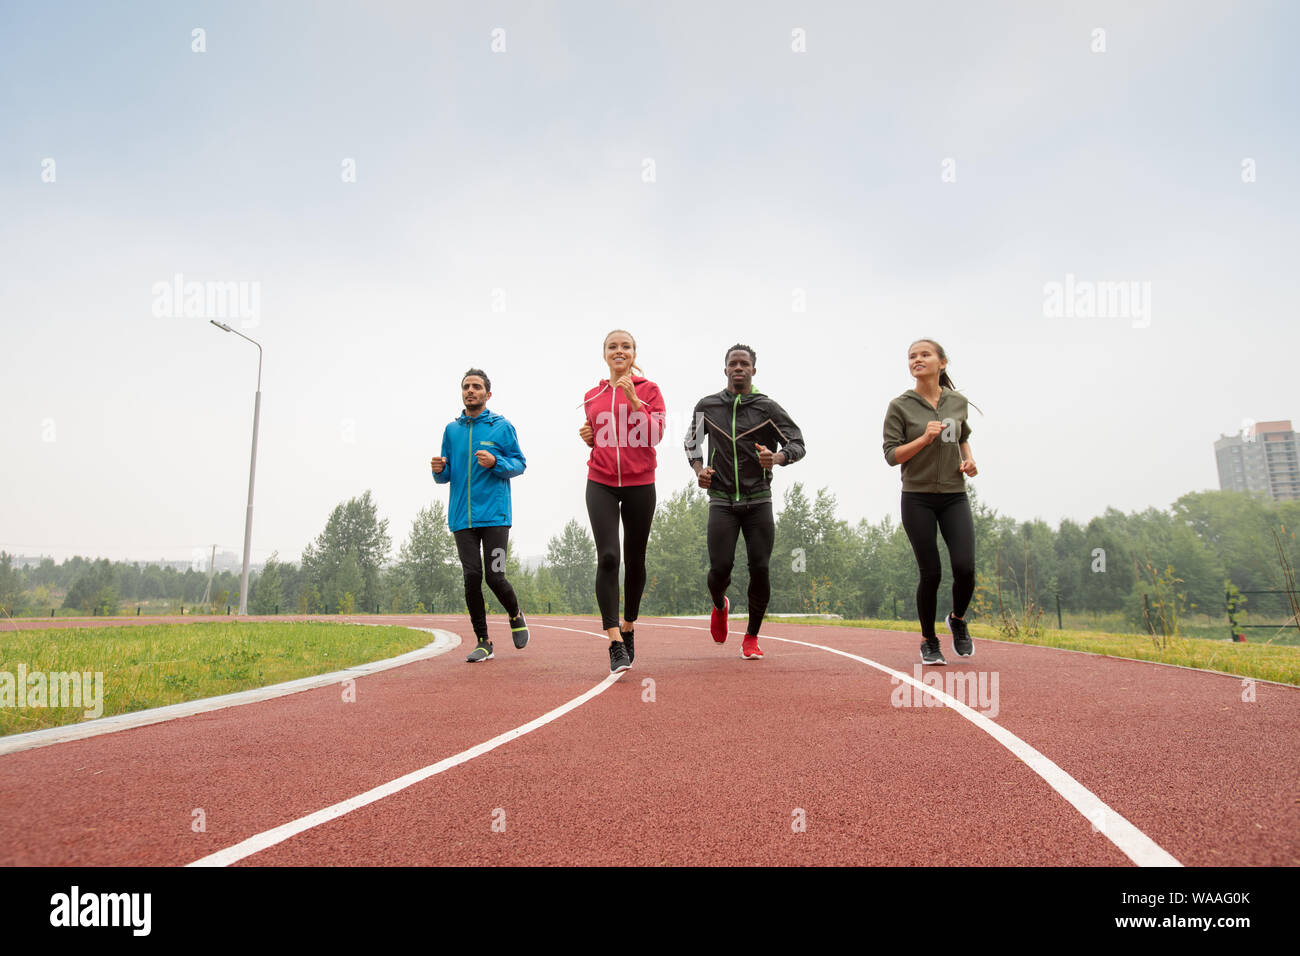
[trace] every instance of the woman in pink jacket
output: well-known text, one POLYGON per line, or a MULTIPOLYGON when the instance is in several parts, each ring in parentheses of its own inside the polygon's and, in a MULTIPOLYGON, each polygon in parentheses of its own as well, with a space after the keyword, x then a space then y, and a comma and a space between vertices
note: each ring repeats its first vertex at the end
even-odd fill
POLYGON ((641 375, 636 362, 636 340, 625 330, 615 330, 606 336, 602 352, 610 374, 584 396, 585 422, 578 434, 592 450, 588 463, 586 502, 597 552, 596 594, 603 627, 609 637, 610 670, 617 673, 630 667, 634 656, 634 626, 646 580, 645 554, 656 502, 654 479, 657 457, 655 447, 663 435, 666 409, 658 386, 641 375), (622 627, 618 619, 619 516, 623 522, 624 608, 622 627))

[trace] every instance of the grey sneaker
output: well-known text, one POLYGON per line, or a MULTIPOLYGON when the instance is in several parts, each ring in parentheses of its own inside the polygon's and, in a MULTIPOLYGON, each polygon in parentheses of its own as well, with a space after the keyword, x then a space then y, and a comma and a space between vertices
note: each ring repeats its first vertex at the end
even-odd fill
POLYGON ((963 619, 956 618, 950 613, 946 619, 946 624, 953 638, 953 649, 958 657, 973 657, 973 644, 966 624, 963 619))
POLYGON ((941 653, 938 638, 931 638, 923 639, 920 648, 922 661, 924 665, 946 665, 946 661, 941 653))
POLYGON ((465 661, 473 663, 493 659, 493 646, 491 642, 487 640, 482 640, 477 642, 476 646, 467 657, 465 661))
POLYGON ((529 639, 529 630, 524 616, 521 611, 516 618, 510 619, 510 623, 514 645, 518 649, 523 649, 527 646, 529 639))
POLYGON ((609 645, 610 667, 611 673, 617 673, 625 670, 630 667, 631 663, 627 650, 622 641, 610 641, 609 645))

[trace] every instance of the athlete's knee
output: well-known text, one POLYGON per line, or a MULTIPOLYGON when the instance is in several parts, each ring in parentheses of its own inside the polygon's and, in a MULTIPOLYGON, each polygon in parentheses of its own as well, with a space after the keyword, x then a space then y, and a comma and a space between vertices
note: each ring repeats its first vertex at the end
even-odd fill
POLYGON ((598 572, 611 573, 616 573, 619 565, 619 556, 616 550, 598 552, 598 572))
POLYGON ((708 572, 708 576, 710 580, 717 580, 729 583, 732 575, 734 563, 730 563, 723 565, 711 565, 708 572))
POLYGON ((936 588, 939 586, 942 576, 941 568, 921 568, 919 578, 921 587, 930 588, 936 588))

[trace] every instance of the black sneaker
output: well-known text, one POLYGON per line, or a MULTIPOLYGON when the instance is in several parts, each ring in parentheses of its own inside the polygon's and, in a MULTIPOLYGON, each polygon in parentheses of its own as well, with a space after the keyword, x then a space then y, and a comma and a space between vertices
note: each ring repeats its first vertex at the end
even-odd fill
POLYGON ((510 619, 511 632, 514 644, 517 649, 523 649, 527 646, 529 639, 529 632, 524 615, 520 612, 516 618, 510 619))
POLYGON ((617 673, 625 670, 629 668, 631 664, 627 651, 622 641, 610 641, 609 647, 610 663, 610 669, 611 673, 617 673))
POLYGON ((973 644, 966 623, 963 619, 956 618, 950 613, 946 619, 946 624, 952 636, 954 652, 960 657, 968 657, 973 656, 973 644))
POLYGON ((629 665, 633 662, 635 657, 634 646, 634 630, 625 631, 620 628, 620 635, 627 652, 629 665))
POLYGON ((923 639, 920 646, 921 658, 924 665, 946 665, 946 661, 941 653, 938 637, 923 639))
POLYGON ((488 640, 479 640, 472 652, 467 656, 466 661, 473 663, 493 659, 493 644, 488 640))

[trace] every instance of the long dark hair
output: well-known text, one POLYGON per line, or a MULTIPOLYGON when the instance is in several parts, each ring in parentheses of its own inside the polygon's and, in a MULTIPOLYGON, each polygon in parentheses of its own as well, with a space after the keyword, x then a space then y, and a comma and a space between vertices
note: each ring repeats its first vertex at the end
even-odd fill
MULTIPOLYGON (((909 352, 912 347, 920 342, 926 342, 934 346, 938 356, 945 364, 949 361, 946 353, 942 345, 932 338, 924 337, 916 340, 909 346, 909 352)), ((952 390, 957 391, 946 369, 940 370, 938 381, 941 387, 946 387, 952 390)), ((983 415, 982 409, 967 399, 968 403, 983 415)))

